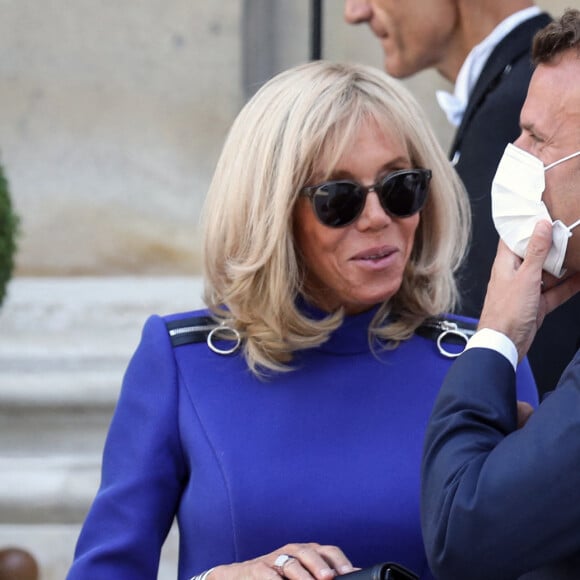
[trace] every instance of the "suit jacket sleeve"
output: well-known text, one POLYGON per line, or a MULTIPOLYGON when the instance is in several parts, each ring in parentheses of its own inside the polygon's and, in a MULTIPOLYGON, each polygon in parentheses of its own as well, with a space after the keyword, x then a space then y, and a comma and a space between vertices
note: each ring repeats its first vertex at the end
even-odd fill
POLYGON ((71 580, 81 579, 102 580, 109 579, 137 580, 156 579, 161 547, 173 521, 185 475, 178 428, 178 402, 177 381, 173 355, 164 323, 159 317, 152 317, 145 326, 141 342, 128 367, 104 448, 101 485, 85 522, 77 545, 74 562, 67 578, 71 580))
POLYGON ((527 571, 566 557, 580 550, 580 502, 577 497, 580 486, 580 355, 577 355, 562 377, 557 390, 545 399, 523 428, 518 431, 515 389, 515 375, 509 362, 501 355, 488 349, 474 348, 461 355, 454 364, 445 380, 435 405, 426 434, 422 471, 422 524, 428 560, 435 575, 447 580, 512 579, 527 571))

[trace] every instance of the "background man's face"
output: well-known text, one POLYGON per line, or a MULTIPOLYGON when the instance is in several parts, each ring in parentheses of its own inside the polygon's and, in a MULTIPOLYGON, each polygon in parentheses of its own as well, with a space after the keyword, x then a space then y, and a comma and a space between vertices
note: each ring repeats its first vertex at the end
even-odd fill
POLYGON ((437 68, 443 59, 447 58, 456 39, 454 34, 457 22, 457 9, 454 0, 433 0, 428 3, 428 9, 424 1, 416 0, 345 0, 344 12, 346 21, 352 24, 366 22, 382 45, 385 56, 385 69, 390 75, 400 78, 406 77, 425 69, 433 67, 437 68))
MULTIPOLYGON (((533 74, 526 100, 522 109, 520 120, 523 133, 514 144, 537 157, 546 165, 563 158, 580 150, 580 59, 575 50, 570 50, 553 63, 539 65, 533 74)), ((545 174, 546 187, 543 198, 552 218, 559 219, 568 226, 580 219, 580 155, 548 170, 545 174)), ((577 227, 570 238, 564 264, 569 270, 580 271, 580 231, 577 227)))

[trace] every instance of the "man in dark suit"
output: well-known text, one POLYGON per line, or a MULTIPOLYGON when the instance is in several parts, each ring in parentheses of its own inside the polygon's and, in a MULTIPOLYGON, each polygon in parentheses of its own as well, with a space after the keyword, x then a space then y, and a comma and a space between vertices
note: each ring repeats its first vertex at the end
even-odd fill
MULTIPOLYGON (((580 578, 580 350, 576 353, 554 390, 533 413, 516 403, 514 391, 514 365, 526 354, 545 315, 580 290, 580 10, 567 10, 562 17, 537 35, 532 54, 537 64, 521 114, 522 132, 515 145, 521 150, 503 164, 516 176, 521 167, 530 172, 528 183, 546 183, 541 199, 554 222, 538 220, 523 261, 500 241, 477 333, 451 368, 437 399, 426 434, 422 486, 422 524, 427 555, 434 574, 443 579, 477 579, 511 580, 519 577, 551 580, 580 578), (568 276, 563 282, 541 272, 557 254, 555 247, 563 253, 568 276), (554 236, 556 229, 572 236, 554 236)), ((502 182, 517 193, 522 179, 502 182)))
MULTIPOLYGON (((493 176, 507 143, 514 141, 519 135, 519 113, 523 104, 532 72, 530 53, 533 35, 552 20, 529 0, 406 0, 345 0, 345 19, 352 24, 366 22, 382 44, 385 55, 385 70, 397 78, 407 77, 427 68, 434 68, 445 78, 455 84, 454 95, 438 93, 439 101, 457 130, 450 153, 470 197, 473 219, 472 245, 460 275, 462 300, 461 313, 479 318, 498 238, 491 218, 490 189, 493 176)), ((580 339, 580 299, 570 302, 552 316, 539 333, 529 353, 529 357, 540 393, 553 389, 559 376, 578 348, 580 339)))

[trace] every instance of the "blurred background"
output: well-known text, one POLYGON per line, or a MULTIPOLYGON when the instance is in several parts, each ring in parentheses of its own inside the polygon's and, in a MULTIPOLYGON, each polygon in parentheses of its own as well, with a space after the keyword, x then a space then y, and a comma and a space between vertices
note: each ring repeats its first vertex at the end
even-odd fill
MULTIPOLYGON (((200 271, 198 216, 227 128, 247 98, 266 80, 279 71, 309 59, 311 0, 227 0, 215 3, 209 0, 145 0, 135 1, 55 0, 3 0, 0 27, 0 157, 11 188, 14 206, 23 221, 15 274, 40 276, 151 274, 194 274, 200 271)), ((322 57, 363 62, 382 67, 382 49, 366 26, 350 27, 343 22, 341 0, 324 0, 322 57)), ((409 81, 436 125, 443 142, 451 131, 434 100, 434 89, 442 83, 433 72, 409 81)))
MULTIPOLYGON (((38 560, 43 580, 62 579, 71 560, 78 530, 98 483, 101 447, 127 360, 136 345, 144 318, 150 313, 190 309, 200 305, 200 267, 199 212, 227 129, 249 96, 274 73, 310 59, 311 0, 37 0, 0 0, 0 160, 20 224, 15 270, 5 302, 0 308, 0 548, 14 544, 29 549, 38 560)), ((352 27, 343 22, 341 0, 322 1, 322 56, 329 59, 364 62, 382 68, 382 49, 366 26, 352 27)), ((431 71, 404 81, 426 109, 445 150, 453 132, 435 101, 435 90, 452 88, 431 71)), ((175 578, 175 536, 173 532, 166 547, 160 578, 175 578)), ((578 0, 543 0, 537 3, 555 15, 578 0)))
MULTIPOLYGON (((135 1, 85 0, 1 0, 0 29, 0 158, 10 185, 14 206, 23 221, 16 266, 16 275, 196 274, 199 270, 198 213, 228 127, 247 98, 274 73, 309 59, 310 0, 221 0, 143 0, 135 1)), ((343 22, 342 0, 323 0, 323 58, 359 61, 382 67, 382 49, 366 26, 350 27, 343 22)), ((433 95, 445 83, 434 72, 426 72, 406 81, 427 111, 445 148, 452 132, 433 95)), ((544 0, 538 4, 558 14, 571 0, 544 0)))

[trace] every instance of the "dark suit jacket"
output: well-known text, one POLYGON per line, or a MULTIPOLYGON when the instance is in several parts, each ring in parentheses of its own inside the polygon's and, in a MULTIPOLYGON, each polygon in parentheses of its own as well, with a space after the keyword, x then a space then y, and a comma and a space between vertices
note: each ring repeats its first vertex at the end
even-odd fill
POLYGON ((514 383, 515 374, 509 362, 501 355, 489 349, 475 348, 462 354, 453 365, 442 386, 427 429, 422 467, 422 526, 427 556, 434 575, 443 580, 513 580, 525 573, 536 570, 523 578, 531 580, 580 579, 580 350, 564 373, 556 390, 544 400, 522 429, 517 429, 514 383))
MULTIPOLYGON (((547 14, 541 14, 519 25, 492 52, 471 95, 462 123, 459 127, 450 152, 451 157, 460 156, 456 168, 466 187, 470 198, 473 218, 473 235, 471 248, 460 281, 463 300, 462 313, 477 318, 481 310, 498 241, 498 236, 491 217, 491 184, 500 159, 507 143, 515 140, 520 134, 519 117, 533 69, 530 55, 533 35, 551 21, 547 14)), ((543 393, 554 388, 558 379, 580 345, 580 296, 563 306, 547 319, 529 353, 529 358, 539 389, 543 393)))

